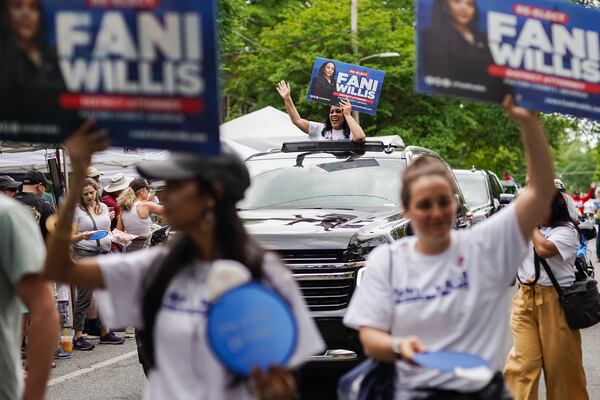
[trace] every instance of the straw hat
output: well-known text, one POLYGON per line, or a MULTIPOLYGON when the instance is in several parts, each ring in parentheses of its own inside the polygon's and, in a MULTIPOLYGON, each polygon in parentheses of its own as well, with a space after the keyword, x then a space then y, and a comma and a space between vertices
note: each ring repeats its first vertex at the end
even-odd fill
POLYGON ((87 177, 91 178, 98 177, 102 174, 98 171, 98 169, 92 166, 93 167, 88 167, 87 172, 87 177))
POLYGON ((126 176, 122 173, 117 173, 119 174, 112 175, 109 179, 110 184, 104 187, 104 191, 108 193, 112 193, 116 192, 121 191, 127 188, 133 179, 133 178, 126 176))

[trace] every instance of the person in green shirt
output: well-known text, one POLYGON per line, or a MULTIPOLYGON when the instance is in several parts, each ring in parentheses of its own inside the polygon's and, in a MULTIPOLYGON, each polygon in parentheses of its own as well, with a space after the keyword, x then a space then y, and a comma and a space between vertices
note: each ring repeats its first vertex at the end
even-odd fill
POLYGON ((21 203, 0 194, 0 382, 0 400, 13 400, 17 399, 40 400, 44 398, 52 358, 58 339, 59 328, 57 312, 51 285, 41 276, 45 253, 45 249, 40 231, 31 214, 21 203), (20 350, 21 302, 28 308, 31 315, 31 326, 28 353, 28 379, 24 385, 20 362, 20 350))

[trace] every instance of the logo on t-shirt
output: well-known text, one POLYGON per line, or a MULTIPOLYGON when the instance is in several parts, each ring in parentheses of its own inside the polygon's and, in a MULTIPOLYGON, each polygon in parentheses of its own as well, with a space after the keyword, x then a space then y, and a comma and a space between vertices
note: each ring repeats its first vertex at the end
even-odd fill
POLYGON ((162 304, 162 309, 180 312, 190 314, 196 314, 207 315, 210 304, 208 300, 201 298, 195 298, 187 296, 176 291, 172 290, 164 296, 162 304))
POLYGON ((402 289, 394 289, 395 303, 397 304, 424 301, 430 301, 442 298, 461 290, 467 290, 469 287, 469 280, 467 271, 463 271, 457 275, 448 279, 443 283, 433 286, 429 286, 422 288, 416 288, 410 287, 402 289))

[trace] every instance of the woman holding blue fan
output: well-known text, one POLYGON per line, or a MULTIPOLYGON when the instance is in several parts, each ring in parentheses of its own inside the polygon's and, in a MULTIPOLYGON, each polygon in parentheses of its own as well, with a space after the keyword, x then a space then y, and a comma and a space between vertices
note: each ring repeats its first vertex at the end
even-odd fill
MULTIPOLYGON (((233 154, 201 157, 181 154, 164 161, 147 164, 139 168, 140 175, 153 179, 163 179, 167 182, 162 198, 167 219, 178 235, 172 244, 142 251, 73 261, 69 258, 67 236, 77 199, 73 192, 69 193, 49 242, 45 270, 50 279, 88 287, 106 289, 104 295, 98 298, 104 318, 110 324, 135 326, 144 330, 142 339, 145 356, 150 368, 144 400, 183 399, 292 399, 295 394, 295 384, 291 369, 300 365, 307 357, 323 350, 324 344, 289 271, 274 254, 264 251, 249 236, 236 212, 236 203, 243 198, 250 181, 245 165, 233 154), (207 340, 207 326, 210 321, 212 305, 215 300, 247 281, 259 283, 281 298, 296 322, 295 346, 284 363, 254 370, 250 376, 235 375, 207 340)), ((73 185, 81 184, 93 152, 102 150, 108 146, 106 133, 88 133, 92 126, 88 123, 66 141, 73 167, 73 185)), ((230 342, 231 348, 240 347, 244 343, 230 342)))
MULTIPOLYGON (((110 230, 111 221, 114 217, 114 212, 110 212, 107 206, 99 200, 97 184, 92 178, 86 178, 83 183, 77 208, 75 208, 73 222, 76 227, 76 233, 72 236, 74 257, 79 258, 97 256, 103 254, 111 253, 111 240, 108 234, 110 230), (104 232, 104 236, 98 239, 94 238, 95 234, 104 232)), ((75 332, 73 341, 74 349, 82 351, 88 351, 94 349, 95 345, 87 340, 83 333, 88 309, 92 304, 93 290, 77 286, 73 325, 75 332)), ((123 344, 123 339, 117 336, 107 328, 101 327, 100 344, 123 344)))
POLYGON ((423 156, 414 161, 404 172, 401 199, 406 217, 410 219, 415 235, 375 249, 368 257, 363 279, 352 300, 344 321, 350 327, 358 329, 365 354, 375 360, 395 364, 394 399, 508 399, 501 376, 500 370, 503 363, 503 344, 508 333, 509 289, 521 260, 525 257, 532 232, 548 212, 555 189, 553 183, 553 163, 544 131, 535 113, 518 107, 508 95, 503 104, 507 113, 520 127, 528 158, 530 183, 513 204, 470 230, 452 230, 458 205, 454 179, 447 165, 432 157, 423 156), (416 366, 424 352, 436 352, 448 350, 475 355, 489 364, 488 373, 476 378, 416 366))

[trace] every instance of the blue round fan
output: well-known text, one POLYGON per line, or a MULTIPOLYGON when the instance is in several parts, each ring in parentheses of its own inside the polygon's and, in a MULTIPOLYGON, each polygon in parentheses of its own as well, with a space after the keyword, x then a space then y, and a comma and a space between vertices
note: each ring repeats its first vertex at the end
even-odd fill
POLYGON ((210 346, 218 359, 232 371, 243 376, 249 376, 255 365, 267 370, 272 365, 286 365, 295 350, 297 343, 297 325, 293 314, 287 302, 276 292, 258 283, 252 282, 237 287, 226 292, 220 296, 210 308, 208 317, 207 330, 208 341, 210 346))
POLYGON ((489 368, 491 363, 474 354, 452 351, 438 351, 434 352, 417 353, 413 358, 413 362, 418 365, 425 368, 437 369, 446 372, 454 372, 457 368, 466 369, 485 367, 489 368))
POLYGON ((104 238, 108 236, 109 234, 110 233, 106 230, 99 230, 90 236, 89 240, 99 240, 104 238))

